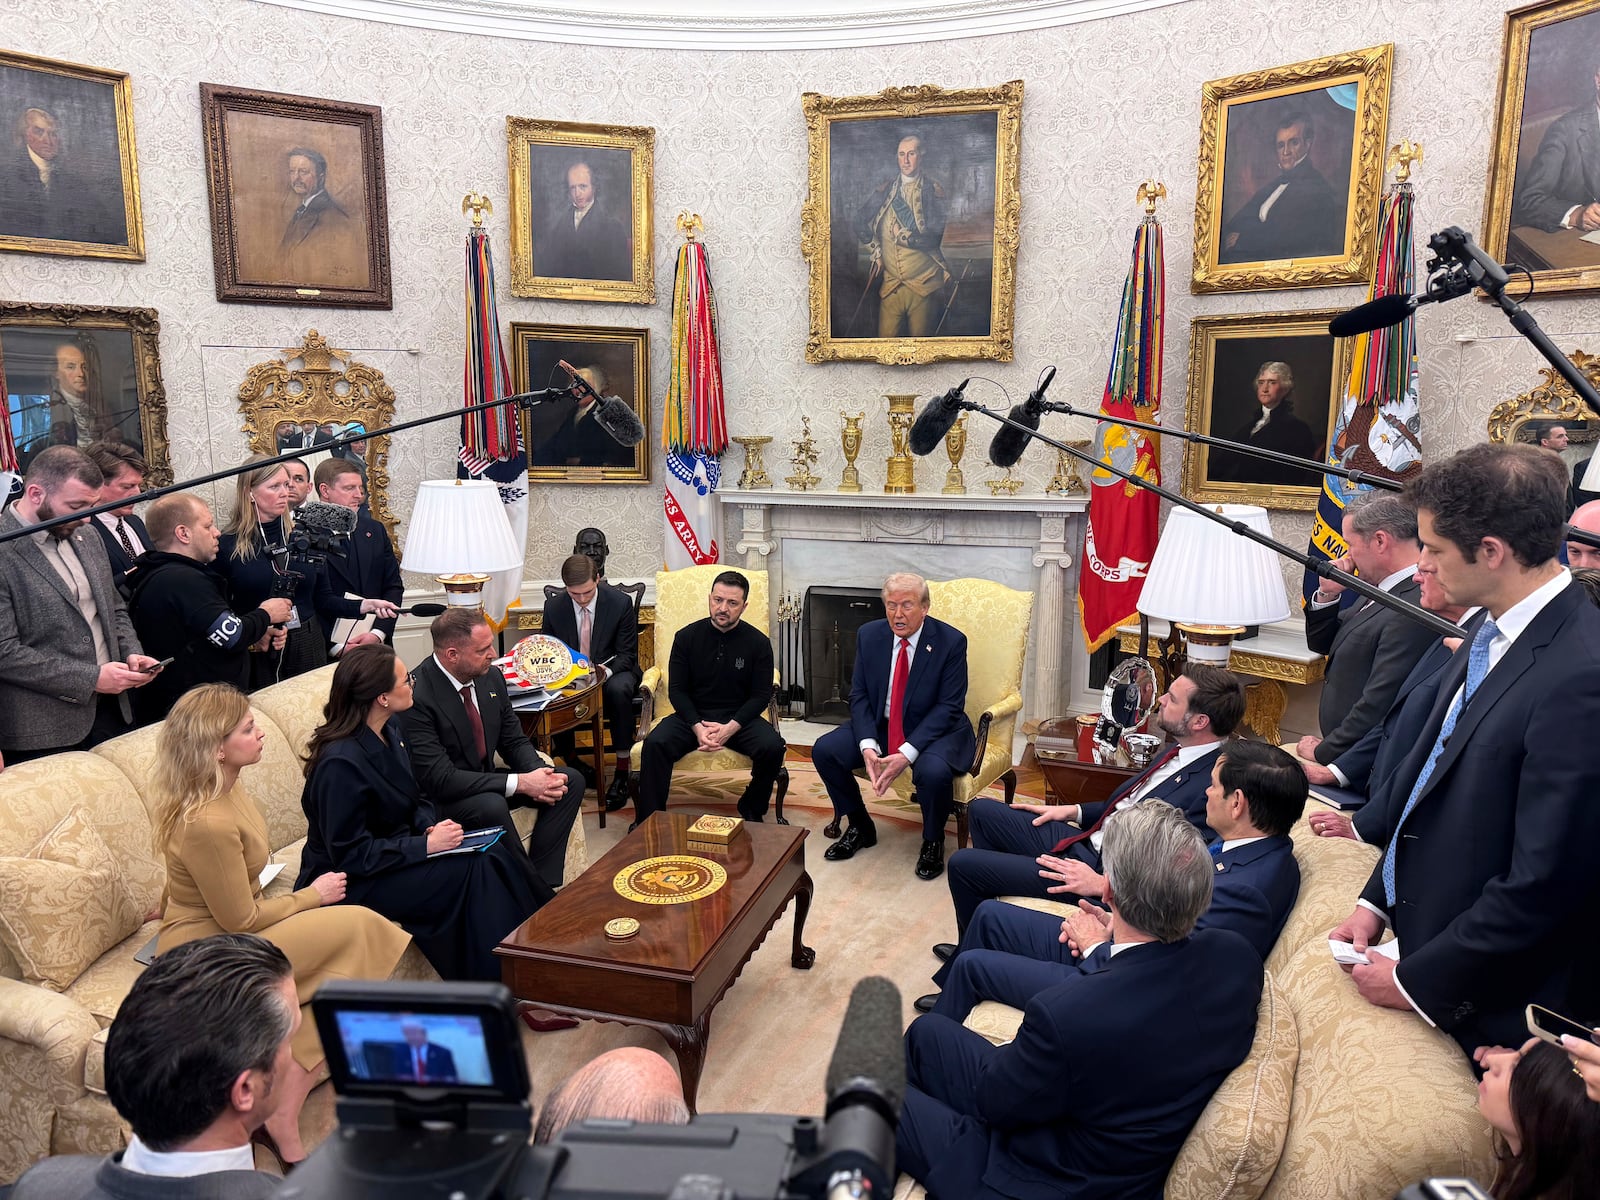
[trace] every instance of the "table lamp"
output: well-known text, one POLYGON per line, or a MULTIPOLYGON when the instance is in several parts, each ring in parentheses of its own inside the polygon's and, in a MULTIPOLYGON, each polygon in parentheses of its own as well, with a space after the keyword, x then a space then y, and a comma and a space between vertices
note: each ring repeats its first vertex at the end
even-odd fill
MULTIPOLYGON (((1174 509, 1162 531, 1137 607, 1147 616, 1168 620, 1185 638, 1189 658, 1226 668, 1232 640, 1248 627, 1283 620, 1289 616, 1285 587, 1276 553, 1189 509, 1174 509)), ((1212 511, 1270 537, 1273 531, 1265 508, 1247 505, 1217 505, 1212 511)))
POLYGON ((490 481, 430 480, 421 482, 408 526, 401 565, 405 570, 435 575, 445 591, 449 606, 481 607, 483 588, 494 574, 523 567, 523 548, 518 546, 505 513, 498 486, 490 481))

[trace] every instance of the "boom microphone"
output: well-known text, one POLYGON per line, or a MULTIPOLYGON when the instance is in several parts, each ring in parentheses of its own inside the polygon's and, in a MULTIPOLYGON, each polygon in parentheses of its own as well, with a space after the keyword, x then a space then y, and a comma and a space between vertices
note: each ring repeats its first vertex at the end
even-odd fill
POLYGON ((932 453, 954 426, 961 412, 963 393, 971 379, 963 379, 961 383, 929 401, 914 423, 909 433, 909 446, 913 454, 921 457, 932 453))
POLYGON ((558 364, 570 377, 570 391, 595 403, 594 419, 613 440, 622 445, 631 447, 639 444, 644 439, 645 429, 632 407, 616 396, 603 396, 565 360, 558 360, 558 364))
POLYGON ((1033 432, 1039 429, 1045 392, 1055 376, 1057 368, 1050 366, 1042 376, 1037 386, 1024 403, 1013 407, 1008 420, 1027 426, 1027 431, 1002 424, 991 441, 989 459, 996 466, 1004 469, 1015 465, 1020 459, 1033 432))
POLYGON ((1334 317, 1329 324, 1329 333, 1336 338, 1347 338, 1398 324, 1431 298, 1425 295, 1415 296, 1402 293, 1381 296, 1334 317))
POLYGON ((895 1133, 906 1086, 900 995, 894 984, 882 977, 870 976, 855 984, 827 1072, 825 1121, 822 1133, 822 1158, 795 1182, 803 1185, 794 1194, 828 1197, 887 1196, 892 1195, 895 1133))

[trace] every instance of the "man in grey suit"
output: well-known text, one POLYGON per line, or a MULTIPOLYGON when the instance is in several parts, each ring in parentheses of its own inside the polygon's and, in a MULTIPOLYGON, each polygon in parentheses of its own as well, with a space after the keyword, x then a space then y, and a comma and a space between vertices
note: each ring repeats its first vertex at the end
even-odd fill
MULTIPOLYGON (((1310 650, 1329 656, 1318 713, 1323 738, 1303 737, 1297 747, 1300 757, 1326 765, 1353 746, 1387 714, 1409 673, 1437 636, 1429 628, 1373 600, 1362 598, 1346 607, 1342 605, 1344 586, 1324 579, 1306 609, 1306 638, 1310 650)), ((1376 493, 1351 504, 1345 511, 1341 530, 1349 551, 1335 565, 1354 572, 1398 598, 1417 605, 1421 589, 1414 577, 1420 548, 1415 510, 1402 497, 1387 493, 1376 493)))
MULTIPOLYGON (((142 652, 102 542, 82 518, 0 544, 0 752, 10 764, 68 749, 87 749, 132 727, 132 712, 126 692, 151 680, 160 665, 142 652)), ((96 506, 104 479, 98 467, 76 447, 58 446, 39 454, 28 467, 23 496, 0 516, 0 532, 9 532, 96 506)))
POLYGON ((105 1050, 106 1091, 117 1112, 133 1129, 128 1148, 105 1157, 70 1155, 45 1159, 23 1175, 10 1194, 12 1200, 245 1200, 272 1196, 282 1180, 255 1170, 251 1137, 277 1114, 291 1055, 290 1041, 302 1018, 290 963, 281 950, 262 938, 247 934, 223 934, 180 945, 161 955, 135 982, 112 1024, 105 1050))

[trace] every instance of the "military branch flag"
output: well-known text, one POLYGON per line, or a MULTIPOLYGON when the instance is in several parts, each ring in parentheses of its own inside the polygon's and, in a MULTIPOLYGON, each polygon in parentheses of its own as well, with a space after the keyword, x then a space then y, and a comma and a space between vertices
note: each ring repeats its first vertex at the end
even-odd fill
MULTIPOLYGON (((11 428, 11 414, 8 408, 0 412, 0 457, 0 510, 4 509, 12 498, 13 488, 20 494, 21 471, 11 428)), ((0 382, 3 382, 3 371, 0 371, 0 382)))
MULTIPOLYGON (((1153 214, 1153 196, 1150 211, 1136 232, 1131 264, 1125 281, 1116 339, 1092 449, 1099 459, 1155 484, 1160 482, 1158 443, 1145 433, 1116 423, 1116 417, 1159 423, 1162 364, 1165 283, 1162 227, 1153 214)), ((1098 467, 1092 474, 1078 601, 1080 619, 1088 648, 1092 653, 1113 636, 1117 627, 1135 618, 1139 596, 1158 538, 1159 502, 1156 494, 1098 467)))
MULTIPOLYGON (((1360 470, 1397 481, 1407 480, 1422 470, 1414 316, 1409 315, 1397 325, 1356 336, 1351 370, 1327 455, 1327 465, 1360 470)), ((1415 285, 1412 226, 1412 186, 1404 181, 1395 183, 1381 199, 1375 274, 1368 298, 1413 293, 1415 285)), ((1310 556, 1321 561, 1334 561, 1347 551, 1341 532, 1343 510, 1355 497, 1371 489, 1336 476, 1325 474, 1308 550, 1310 556)), ((1318 585, 1319 575, 1307 568, 1302 590, 1307 604, 1318 585)))
MULTIPOLYGON (((526 544, 529 494, 527 456, 520 437, 516 404, 508 404, 463 415, 457 478, 485 479, 497 484, 514 539, 520 547, 526 544)), ((469 406, 503 398, 513 394, 498 321, 492 259, 486 230, 476 224, 469 232, 466 245, 466 346, 464 376, 464 404, 469 406)), ((524 571, 520 567, 493 575, 482 596, 485 614, 496 631, 505 627, 510 609, 518 606, 524 571)))
POLYGON ((680 249, 675 274, 671 344, 671 375, 663 419, 662 441, 666 454, 666 476, 663 500, 665 565, 668 570, 719 562, 720 514, 715 492, 720 480, 720 457, 728 443, 722 379, 716 329, 716 310, 705 247, 691 236, 680 249))

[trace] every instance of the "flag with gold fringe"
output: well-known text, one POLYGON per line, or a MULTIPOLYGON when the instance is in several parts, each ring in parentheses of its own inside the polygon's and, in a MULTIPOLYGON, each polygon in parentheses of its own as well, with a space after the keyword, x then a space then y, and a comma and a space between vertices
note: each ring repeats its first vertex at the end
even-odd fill
MULTIPOLYGON (((498 320, 493 266, 487 231, 476 224, 469 232, 466 244, 464 405, 469 406, 503 398, 513 393, 498 320)), ((520 437, 516 404, 508 404, 463 415, 457 477, 489 480, 498 486, 506 517, 517 545, 526 545, 529 500, 527 456, 520 437)), ((510 609, 519 606, 524 571, 520 567, 493 575, 483 591, 483 609, 496 631, 505 627, 510 609)))
MULTIPOLYGON (((1351 368, 1326 458, 1327 465, 1359 470, 1397 481, 1407 480, 1422 470, 1414 315, 1396 325, 1356 336, 1351 368)), ((1415 292, 1412 222, 1413 195, 1409 182, 1396 182, 1381 199, 1375 273, 1367 298, 1415 292)), ((1356 497, 1372 489, 1339 477, 1325 474, 1308 550, 1311 557, 1327 562, 1341 557, 1347 548, 1341 532, 1343 510, 1356 497)), ((1310 568, 1304 574, 1303 593, 1308 604, 1320 577, 1310 568)))
POLYGON ((715 492, 720 480, 720 457, 728 443, 722 377, 716 327, 716 308, 705 247, 690 234, 679 252, 675 273, 671 342, 671 375, 663 416, 662 441, 666 456, 666 476, 663 499, 665 567, 670 570, 719 562, 720 514, 715 492))
MULTIPOLYGON (((21 472, 12 429, 13 415, 7 405, 0 423, 0 510, 4 509, 12 498, 13 488, 20 495, 21 472)), ((4 382, 3 363, 0 363, 0 383, 4 382)))
MULTIPOLYGON (((1159 485, 1159 442, 1142 431, 1116 423, 1116 417, 1158 423, 1161 395, 1165 281, 1162 227, 1151 211, 1139 225, 1124 287, 1114 348, 1092 449, 1098 459, 1159 485)), ((1102 468, 1092 472, 1078 601, 1080 619, 1088 650, 1093 652, 1113 636, 1117 627, 1137 617, 1137 604, 1158 537, 1159 503, 1157 495, 1102 468)))

